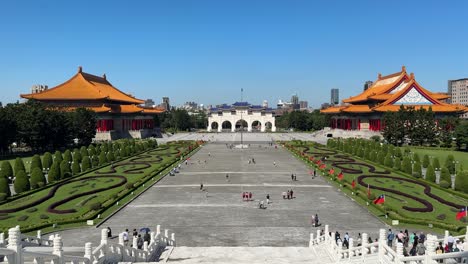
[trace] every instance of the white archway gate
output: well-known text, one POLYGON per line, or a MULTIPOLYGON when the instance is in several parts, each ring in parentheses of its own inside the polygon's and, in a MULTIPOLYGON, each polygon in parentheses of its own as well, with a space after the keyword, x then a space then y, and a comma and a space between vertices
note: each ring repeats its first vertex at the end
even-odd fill
POLYGON ((235 133, 236 129, 236 125, 240 120, 244 120, 247 124, 247 132, 257 131, 252 127, 257 125, 255 124, 259 123, 260 128, 260 132, 264 132, 268 131, 275 132, 276 130, 275 122, 275 118, 271 112, 250 112, 246 110, 238 110, 236 111, 224 111, 220 113, 211 113, 208 118, 208 123, 207 132, 221 132, 227 130, 227 126, 222 125, 227 121, 230 123, 230 131, 235 133), (213 128, 216 127, 213 123, 218 123, 217 129, 213 128), (271 128, 267 129, 267 124, 270 125, 271 123, 271 128))

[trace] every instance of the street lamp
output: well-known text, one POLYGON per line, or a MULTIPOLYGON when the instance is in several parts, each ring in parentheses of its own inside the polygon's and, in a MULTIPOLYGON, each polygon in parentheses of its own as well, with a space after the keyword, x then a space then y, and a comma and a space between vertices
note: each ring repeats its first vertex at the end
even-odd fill
POLYGON ((453 161, 454 167, 454 173, 456 176, 456 170, 457 164, 460 162, 458 161, 453 161))

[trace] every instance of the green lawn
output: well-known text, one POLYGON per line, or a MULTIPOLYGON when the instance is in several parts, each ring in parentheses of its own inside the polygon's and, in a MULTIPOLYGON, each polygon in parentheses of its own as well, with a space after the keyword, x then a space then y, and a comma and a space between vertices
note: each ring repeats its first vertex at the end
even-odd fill
POLYGON ((154 180, 155 176, 161 171, 169 165, 180 159, 179 155, 188 153, 190 145, 194 150, 195 142, 174 142, 115 163, 97 170, 66 180, 56 191, 54 195, 39 204, 32 206, 27 205, 47 196, 57 185, 51 186, 40 191, 34 192, 27 196, 13 200, 7 203, 0 205, 0 229, 4 230, 10 227, 18 224, 25 229, 29 229, 39 226, 69 221, 71 220, 84 221, 97 213, 89 207, 93 204, 100 203, 104 206, 114 205, 118 201, 134 190, 128 189, 126 185, 130 183, 137 185, 142 183, 147 180, 154 180), (73 196, 78 196, 72 199, 51 209, 60 210, 77 210, 74 212, 50 212, 50 208, 53 204, 73 196), (107 190, 101 189, 124 182, 126 179, 127 183, 107 190), (8 209, 15 209, 14 212, 1 212, 8 209), (94 193, 84 194, 90 191, 94 191, 94 193), (20 206, 28 206, 22 210, 20 206))
POLYGON ((446 158, 450 154, 454 156, 455 160, 459 162, 457 165, 457 171, 460 165, 462 165, 465 170, 468 169, 468 152, 464 152, 452 150, 442 150, 435 148, 428 149, 424 148, 410 147, 411 151, 418 154, 419 155, 421 160, 422 160, 423 156, 427 154, 430 158, 433 157, 437 157, 439 160, 442 167, 444 163, 446 158))
MULTIPOLYGON (((367 201, 372 204, 368 208, 370 212, 382 217, 384 212, 389 212, 391 217, 409 219, 408 223, 416 223, 426 227, 429 224, 439 224, 445 227, 461 228, 466 226, 467 219, 465 218, 460 221, 456 220, 455 216, 459 209, 455 206, 451 206, 447 203, 452 203, 458 206, 462 206, 468 204, 468 199, 465 199, 466 195, 457 195, 428 183, 421 179, 414 182, 415 178, 400 173, 396 173, 392 170, 372 163, 347 154, 326 148, 313 143, 293 142, 288 148, 300 158, 310 164, 316 166, 314 162, 309 161, 312 156, 315 160, 327 156, 325 163, 327 167, 322 174, 333 183, 337 186, 346 185, 346 188, 340 187, 345 193, 351 194, 351 192, 358 193, 355 200, 365 205, 367 201), (384 193, 386 198, 384 205, 374 205, 367 198, 367 185, 369 184, 373 196, 378 196, 384 193), (336 174, 341 171, 344 171, 344 180, 339 182, 336 178, 336 174), (429 208, 433 207, 431 211, 425 212, 419 212, 428 206, 420 201, 423 201, 429 204, 429 208), (335 176, 328 176, 328 171, 331 167, 335 168, 335 176), (357 188, 352 190, 350 186, 354 178, 357 184, 357 188), (429 193, 426 195, 425 188, 429 188, 429 193), (382 190, 378 188, 385 188, 388 190, 382 190), (445 200, 445 202, 439 201, 440 199, 445 200), (305 153, 303 157, 301 153, 305 153), (375 169, 374 173, 371 169, 375 169)), ((445 156, 441 161, 445 160, 445 156)))

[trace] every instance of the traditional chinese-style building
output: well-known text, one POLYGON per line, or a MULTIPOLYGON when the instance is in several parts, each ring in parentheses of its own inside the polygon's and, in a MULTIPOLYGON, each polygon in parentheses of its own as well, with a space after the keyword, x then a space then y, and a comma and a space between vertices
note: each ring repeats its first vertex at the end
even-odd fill
POLYGON ((97 129, 95 140, 111 140, 121 138, 145 138, 154 135, 154 123, 153 119, 154 115, 164 112, 164 109, 152 108, 146 108, 139 106, 145 102, 119 90, 108 81, 105 74, 102 77, 83 72, 80 66, 77 73, 67 81, 55 87, 30 94, 20 94, 22 98, 36 100, 65 111, 83 107, 96 112, 97 116, 96 131, 97 129))
POLYGON ((416 81, 413 73, 407 74, 405 66, 403 66, 401 71, 387 76, 378 75, 378 79, 366 90, 360 94, 343 100, 343 104, 339 106, 328 107, 320 112, 331 115, 331 122, 330 126, 334 128, 350 130, 362 130, 379 131, 383 128, 382 117, 385 112, 390 111, 394 112, 399 110, 401 106, 411 106, 417 109, 423 108, 428 110, 430 107, 435 114, 436 119, 440 119, 446 116, 457 116, 468 111, 467 107, 460 105, 450 104, 445 101, 450 97, 444 93, 434 93, 429 91, 424 88, 416 81))

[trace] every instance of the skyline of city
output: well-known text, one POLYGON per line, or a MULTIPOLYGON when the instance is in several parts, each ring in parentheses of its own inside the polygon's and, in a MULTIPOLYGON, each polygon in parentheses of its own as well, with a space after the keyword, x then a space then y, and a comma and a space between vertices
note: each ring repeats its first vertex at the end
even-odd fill
POLYGON ((312 107, 316 108, 328 101, 330 88, 340 88, 340 100, 360 92, 366 80, 375 81, 378 73, 389 74, 406 65, 409 72, 416 73, 421 84, 432 91, 447 92, 447 80, 467 78, 468 51, 464 48, 466 31, 463 11, 468 5, 465 1, 455 1, 450 4, 424 1, 377 3, 370 1, 332 3, 301 1, 287 4, 281 1, 235 2, 230 3, 214 1, 196 2, 184 1, 182 5, 179 1, 142 2, 137 5, 122 1, 93 3, 91 10, 86 2, 78 6, 57 0, 44 3, 33 2, 26 5, 15 2, 4 3, 0 18, 0 29, 6 41, 2 43, 0 73, 2 88, 0 100, 3 104, 20 100, 19 94, 28 92, 33 85, 46 85, 53 87, 72 76, 79 65, 83 66, 83 71, 100 76, 105 72, 114 86, 139 98, 151 98, 157 101, 163 97, 170 97, 174 105, 181 105, 188 100, 207 105, 240 101, 240 88, 244 89, 244 100, 257 104, 265 100, 271 103, 286 99, 296 93, 312 107), (456 35, 456 41, 449 41, 456 35))

